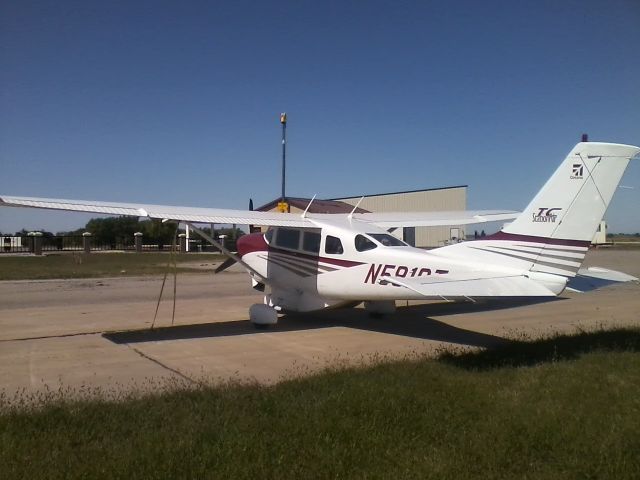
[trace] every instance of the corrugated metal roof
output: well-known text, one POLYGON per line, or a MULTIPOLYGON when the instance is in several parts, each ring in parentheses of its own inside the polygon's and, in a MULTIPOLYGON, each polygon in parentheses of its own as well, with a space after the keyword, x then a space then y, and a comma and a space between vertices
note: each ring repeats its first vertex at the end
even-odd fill
MULTIPOLYGON (((334 200, 324 200, 314 199, 308 211, 310 213, 349 213, 353 210, 353 206, 345 202, 334 200)), ((304 211, 312 200, 310 198, 296 197, 287 197, 286 199, 290 206, 304 211)), ((255 209, 257 211, 270 211, 276 208, 281 199, 277 198, 255 209)), ((359 207, 355 213, 368 213, 368 211, 359 207)))
POLYGON ((366 195, 355 195, 345 196, 333 198, 327 200, 338 201, 346 199, 351 199, 365 197, 365 198, 372 197, 392 195, 406 194, 424 192, 453 189, 462 188, 467 188, 469 185, 457 185, 453 186, 441 187, 422 189, 412 190, 391 192, 370 194, 366 195))

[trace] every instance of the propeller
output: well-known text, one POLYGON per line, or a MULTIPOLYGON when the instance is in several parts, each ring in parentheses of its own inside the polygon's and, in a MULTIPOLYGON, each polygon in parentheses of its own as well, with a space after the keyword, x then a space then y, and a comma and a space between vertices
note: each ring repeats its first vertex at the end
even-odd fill
POLYGON ((229 257, 214 270, 214 274, 217 274, 223 271, 224 271, 236 263, 238 261, 234 258, 229 257))
MULTIPOLYGON (((214 270, 214 275, 224 271, 238 262, 236 258, 229 257, 214 270)), ((254 207, 252 198, 250 198, 248 207, 249 211, 253 211, 254 207)), ((253 225, 249 225, 249 231, 251 234, 254 230, 253 225)))

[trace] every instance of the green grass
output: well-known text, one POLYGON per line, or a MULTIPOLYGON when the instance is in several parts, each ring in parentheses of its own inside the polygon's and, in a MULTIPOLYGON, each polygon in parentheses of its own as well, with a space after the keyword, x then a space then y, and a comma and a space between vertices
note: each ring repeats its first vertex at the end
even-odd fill
POLYGON ((444 353, 436 360, 416 358, 393 362, 382 362, 366 368, 332 369, 317 375, 290 380, 272 387, 232 385, 177 390, 139 398, 121 398, 116 401, 64 400, 32 407, 0 402, 0 466, 3 478, 375 478, 501 479, 640 478, 640 328, 557 337, 531 342, 518 342, 492 351, 444 353))
POLYGON ((608 241, 625 241, 640 242, 640 234, 610 234, 606 236, 606 237, 608 241))
MULTIPOLYGON (((94 253, 86 255, 79 254, 60 254, 40 256, 0 256, 0 280, 15 280, 65 278, 82 278, 116 276, 130 276, 160 274, 165 273, 169 253, 94 253)), ((177 256, 178 272, 193 272, 202 270, 180 266, 186 262, 195 263, 200 262, 209 264, 222 261, 222 256, 209 254, 182 254, 177 256)))

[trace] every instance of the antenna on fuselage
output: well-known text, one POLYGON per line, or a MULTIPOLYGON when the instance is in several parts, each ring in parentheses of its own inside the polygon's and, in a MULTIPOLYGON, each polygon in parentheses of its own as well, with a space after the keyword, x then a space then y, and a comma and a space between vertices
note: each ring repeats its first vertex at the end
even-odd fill
POLYGON ((350 221, 353 217, 353 215, 357 209, 364 198, 364 196, 362 196, 348 216, 348 218, 350 221))
POLYGON ((314 194, 314 195, 312 198, 304 211, 301 216, 302 218, 306 218, 306 214, 317 195, 318 194, 314 194))

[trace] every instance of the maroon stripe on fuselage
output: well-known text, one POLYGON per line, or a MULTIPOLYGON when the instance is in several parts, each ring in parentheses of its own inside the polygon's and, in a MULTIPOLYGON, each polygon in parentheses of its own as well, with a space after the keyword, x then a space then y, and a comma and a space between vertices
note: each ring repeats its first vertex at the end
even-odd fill
POLYGON ((241 257, 252 252, 274 252, 294 257, 310 260, 314 262, 322 262, 345 267, 350 267, 364 264, 359 262, 335 258, 324 257, 281 249, 270 246, 267 244, 262 233, 254 233, 240 237, 237 242, 237 246, 238 252, 241 257))
POLYGON ((359 262, 341 259, 317 256, 315 255, 281 249, 275 247, 269 246, 268 249, 269 252, 274 252, 299 258, 310 260, 314 262, 322 262, 345 267, 350 267, 360 265, 364 262, 359 262))
POLYGON ((501 231, 482 238, 478 238, 478 240, 503 240, 516 241, 533 242, 554 245, 569 246, 584 247, 588 247, 591 242, 587 241, 551 238, 508 233, 501 231))
POLYGON ((346 267, 352 267, 365 264, 363 263, 365 262, 361 262, 339 259, 323 257, 318 257, 320 261, 331 264, 346 267))

